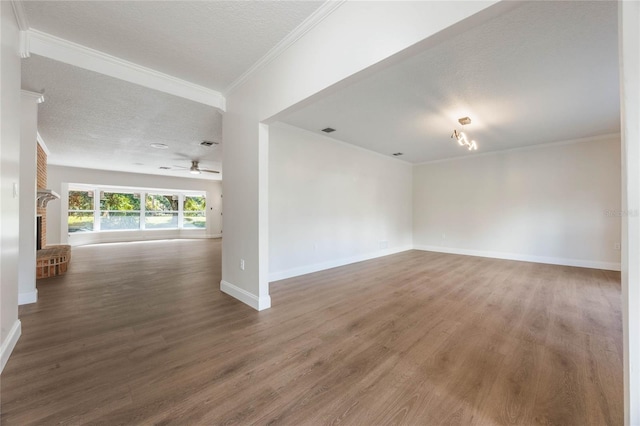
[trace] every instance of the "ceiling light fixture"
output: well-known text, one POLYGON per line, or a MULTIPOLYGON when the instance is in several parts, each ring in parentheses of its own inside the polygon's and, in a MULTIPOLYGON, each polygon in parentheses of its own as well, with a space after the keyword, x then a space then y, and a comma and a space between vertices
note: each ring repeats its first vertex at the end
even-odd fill
POLYGON ((153 148, 158 149, 168 149, 169 147, 168 145, 161 143, 152 143, 149 145, 153 148))
MULTIPOLYGON (((459 131, 455 128, 451 137, 456 139, 460 146, 466 146, 470 151, 477 150, 477 143, 473 140, 469 141, 466 135, 463 131, 459 131)), ((471 123, 471 119, 468 117, 461 117, 458 121, 462 126, 467 125, 471 123)))

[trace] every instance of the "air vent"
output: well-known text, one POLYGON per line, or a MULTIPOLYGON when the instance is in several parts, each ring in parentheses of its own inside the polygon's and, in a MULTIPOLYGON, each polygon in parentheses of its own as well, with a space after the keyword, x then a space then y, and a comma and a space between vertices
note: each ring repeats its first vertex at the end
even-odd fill
POLYGON ((400 152, 395 152, 397 153, 393 153, 392 155, 398 157, 398 156, 402 156, 404 154, 400 152))
POLYGON ((164 170, 170 170, 171 168, 172 167, 164 166, 160 166, 159 169, 164 170))
POLYGON ((327 133, 331 133, 335 131, 337 129, 335 129, 328 127, 323 129, 320 131, 327 133))
POLYGON ((220 143, 216 142, 210 141, 205 140, 201 142, 200 145, 208 147, 210 147, 214 145, 218 145, 220 143))

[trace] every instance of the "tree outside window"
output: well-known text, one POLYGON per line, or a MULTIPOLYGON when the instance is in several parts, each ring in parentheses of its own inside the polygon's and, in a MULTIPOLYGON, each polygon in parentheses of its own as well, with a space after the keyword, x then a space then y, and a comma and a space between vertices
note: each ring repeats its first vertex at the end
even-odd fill
POLYGON ((93 191, 85 191, 79 190, 77 191, 69 191, 68 216, 68 232, 72 233, 77 232, 88 232, 94 230, 94 208, 93 191))
POLYGON ((200 195, 198 196, 185 196, 183 206, 183 228, 206 228, 206 199, 204 195, 200 195))
POLYGON ((127 230, 140 228, 140 193, 100 192, 100 230, 127 230))
POLYGON ((184 229, 206 229, 206 198, 203 193, 167 192, 131 188, 115 190, 102 190, 98 187, 92 187, 78 184, 78 186, 69 188, 68 197, 68 229, 70 233, 77 232, 91 232, 123 230, 184 229))
POLYGON ((179 202, 179 196, 175 194, 147 194, 145 202, 145 229, 159 229, 178 228, 179 202))

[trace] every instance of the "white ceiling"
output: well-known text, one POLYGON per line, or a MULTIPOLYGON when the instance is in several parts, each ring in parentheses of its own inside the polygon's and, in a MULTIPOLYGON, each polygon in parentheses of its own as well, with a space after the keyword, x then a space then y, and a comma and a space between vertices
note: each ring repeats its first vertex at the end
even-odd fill
POLYGON ((78 167, 214 179, 220 179, 222 175, 206 174, 193 176, 186 170, 159 170, 160 166, 178 166, 189 167, 192 159, 201 161, 200 167, 221 171, 222 144, 208 148, 200 145, 203 139, 221 143, 222 113, 216 108, 160 92, 97 73, 38 56, 34 55, 22 61, 22 89, 38 92, 45 91, 45 102, 39 105, 38 129, 51 153, 48 159, 50 164, 78 167), (170 146, 165 151, 149 147, 151 143, 162 143, 170 146))
POLYGON ((619 132, 619 101, 617 23, 617 3, 580 1, 526 3, 480 26, 463 32, 399 64, 394 65, 323 98, 285 117, 282 121, 321 134, 320 129, 331 127, 337 129, 331 137, 388 155, 395 152, 403 152, 402 160, 417 163, 474 154, 454 143, 450 137, 459 117, 470 116, 473 122, 464 129, 479 145, 479 153, 619 132))
POLYGON ((322 5, 323 1, 25 1, 24 6, 30 27, 44 32, 199 85, 222 92, 287 35, 322 5))
MULTIPOLYGON (((322 1, 77 1, 23 1, 23 6, 29 27, 213 90, 224 91, 322 5, 322 1)), ((22 89, 45 93, 45 103, 39 106, 39 131, 50 151, 49 164, 220 180, 223 175, 203 174, 194 176, 183 170, 160 170, 161 166, 190 166, 190 160, 201 160, 200 168, 222 170, 222 144, 208 148, 199 145, 202 140, 221 142, 222 114, 218 109, 33 54, 23 61, 22 89), (152 149, 150 143, 163 143, 170 146, 167 150, 152 149)))
MULTIPOLYGON (((619 110, 616 2, 555 2, 527 2, 488 22, 467 30, 463 21, 451 37, 398 64, 392 65, 298 110, 281 121, 316 132, 328 126, 338 129, 330 136, 386 155, 403 151, 402 159, 414 163, 472 155, 449 139, 459 117, 470 116, 473 123, 463 129, 478 142, 480 153, 619 132, 619 110)), ((317 9, 322 2, 287 1, 211 2, 30 2, 25 2, 27 18, 31 27, 215 90, 223 90, 317 9)), ((51 151, 51 164, 193 177, 185 172, 158 170, 160 166, 189 165, 189 159, 199 159, 203 168, 221 170, 222 143, 216 149, 200 147, 202 139, 221 141, 222 116, 218 109, 34 55, 23 61, 23 89, 46 92, 46 102, 40 106, 39 129, 51 151), (167 143, 171 149, 163 151, 150 149, 150 142, 167 143)))

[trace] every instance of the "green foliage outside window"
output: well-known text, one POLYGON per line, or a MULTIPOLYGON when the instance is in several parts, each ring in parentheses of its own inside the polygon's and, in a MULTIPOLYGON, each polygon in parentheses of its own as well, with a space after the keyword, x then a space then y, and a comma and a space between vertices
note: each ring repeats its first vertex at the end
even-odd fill
POLYGON ((126 193, 102 192, 100 198, 100 207, 101 211, 100 230, 128 230, 140 228, 140 219, 139 215, 140 205, 140 194, 136 193, 126 193))
POLYGON ((93 210, 93 192, 87 191, 69 191, 69 201, 68 210, 93 210))
POLYGON ((145 194, 142 201, 140 193, 129 193, 109 192, 86 190, 69 190, 68 217, 68 232, 94 231, 94 220, 98 220, 100 230, 131 230, 140 229, 144 223, 144 229, 172 229, 179 228, 179 211, 181 206, 183 216, 182 227, 189 229, 206 228, 206 196, 184 195, 182 207, 180 204, 180 196, 173 194, 145 194), (94 197, 99 195, 99 212, 94 212, 94 197), (144 213, 140 211, 144 201, 144 213))
POLYGON ((184 200, 184 211, 204 211, 206 208, 206 198, 203 196, 186 196, 184 200))
POLYGON ((206 198, 203 196, 185 196, 183 206, 183 228, 206 228, 206 198))
POLYGON ((139 194, 129 193, 116 193, 104 192, 101 194, 100 205, 101 211, 133 211, 140 210, 140 198, 139 194))
POLYGON ((68 208, 69 212, 68 217, 68 232, 85 232, 94 230, 94 219, 93 210, 94 208, 93 191, 69 191, 69 199, 68 208))
POLYGON ((177 195, 171 194, 146 194, 145 207, 146 211, 145 216, 145 229, 165 229, 178 228, 178 220, 179 198, 177 195))
POLYGON ((178 211, 178 196, 174 195, 169 195, 147 194, 145 203, 145 207, 147 211, 178 211))

